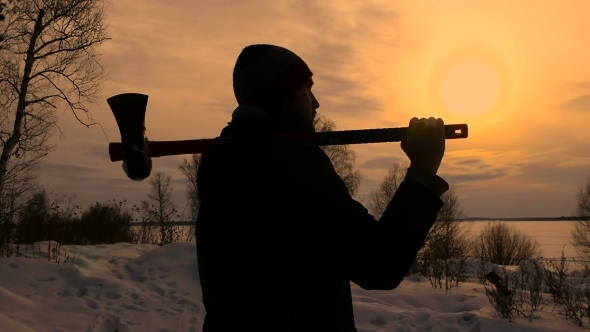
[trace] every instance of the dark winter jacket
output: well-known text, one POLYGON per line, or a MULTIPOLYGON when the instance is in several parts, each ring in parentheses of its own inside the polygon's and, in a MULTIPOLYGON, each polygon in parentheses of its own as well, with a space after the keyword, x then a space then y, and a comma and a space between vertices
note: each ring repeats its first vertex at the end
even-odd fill
POLYGON ((269 137, 283 130, 269 118, 254 116, 236 117, 220 134, 242 139, 203 153, 197 180, 201 202, 196 231, 199 273, 206 314, 203 331, 355 331, 350 281, 367 290, 391 290, 399 285, 418 251, 443 204, 438 193, 418 182, 403 181, 379 222, 369 214, 364 206, 352 198, 324 152, 311 142, 274 140, 269 137))

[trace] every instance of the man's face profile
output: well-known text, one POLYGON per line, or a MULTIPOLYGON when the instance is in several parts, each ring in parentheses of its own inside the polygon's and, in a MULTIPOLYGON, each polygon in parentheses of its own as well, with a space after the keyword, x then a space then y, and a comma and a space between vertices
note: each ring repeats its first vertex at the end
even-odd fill
POLYGON ((314 130, 313 121, 317 113, 316 110, 320 105, 312 91, 313 79, 310 78, 301 88, 296 91, 294 99, 292 101, 288 101, 285 105, 284 112, 284 120, 294 127, 304 132, 313 132, 314 130))

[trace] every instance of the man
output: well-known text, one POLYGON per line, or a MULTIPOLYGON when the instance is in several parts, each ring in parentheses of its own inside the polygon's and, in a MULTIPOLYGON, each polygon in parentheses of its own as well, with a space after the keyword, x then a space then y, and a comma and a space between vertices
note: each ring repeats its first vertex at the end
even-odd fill
POLYGON ((233 84, 238 106, 233 113, 231 122, 221 132, 221 137, 236 137, 240 139, 203 154, 197 180, 201 204, 196 228, 198 264, 206 315, 203 331, 356 331, 353 313, 350 280, 364 289, 391 290, 398 286, 414 259, 443 204, 439 197, 448 189, 448 184, 436 174, 444 153, 444 125, 441 119, 411 119, 407 136, 401 145, 411 162, 407 175, 380 220, 376 221, 361 204, 353 199, 328 158, 319 147, 310 142, 273 139, 279 133, 313 131, 313 121, 319 104, 312 91, 312 74, 305 62, 291 51, 275 45, 250 45, 241 52, 234 67, 233 84))

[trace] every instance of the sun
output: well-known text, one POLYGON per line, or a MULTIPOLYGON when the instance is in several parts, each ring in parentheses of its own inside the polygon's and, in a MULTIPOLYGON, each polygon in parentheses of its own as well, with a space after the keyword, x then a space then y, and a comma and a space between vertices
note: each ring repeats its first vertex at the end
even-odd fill
POLYGON ((498 100, 500 95, 500 78, 489 66, 482 62, 472 60, 459 63, 450 68, 442 80, 439 91, 442 105, 450 111, 459 115, 468 117, 481 115, 491 110, 498 100))
POLYGON ((441 111, 443 116, 454 118, 477 119, 487 121, 501 115, 505 110, 510 94, 511 81, 507 63, 503 55, 487 47, 478 44, 461 47, 453 47, 451 52, 446 52, 434 62, 430 72, 429 91, 429 100, 434 110, 441 111))

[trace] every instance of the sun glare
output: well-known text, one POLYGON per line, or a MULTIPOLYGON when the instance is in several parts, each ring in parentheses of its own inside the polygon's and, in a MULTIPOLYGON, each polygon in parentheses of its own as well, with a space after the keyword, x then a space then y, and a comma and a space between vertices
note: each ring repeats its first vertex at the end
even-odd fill
POLYGON ((471 117, 481 115, 491 110, 498 100, 500 95, 500 78, 490 67, 483 63, 473 60, 459 63, 450 68, 442 80, 440 85, 439 96, 443 106, 453 113, 463 116, 471 117))

